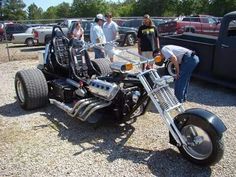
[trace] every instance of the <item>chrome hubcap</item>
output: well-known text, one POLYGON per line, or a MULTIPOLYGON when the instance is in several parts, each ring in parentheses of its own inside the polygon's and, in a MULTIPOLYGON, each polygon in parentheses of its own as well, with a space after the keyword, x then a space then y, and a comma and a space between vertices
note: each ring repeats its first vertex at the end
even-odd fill
POLYGON ((25 100, 25 98, 23 90, 23 86, 20 80, 18 80, 16 85, 17 87, 17 91, 19 100, 23 103, 25 100))
POLYGON ((207 133, 199 127, 192 125, 187 125, 189 126, 185 126, 181 131, 182 134, 187 143, 187 146, 183 146, 183 147, 188 154, 194 158, 199 160, 203 160, 209 157, 211 154, 213 150, 213 145, 211 140, 207 133))

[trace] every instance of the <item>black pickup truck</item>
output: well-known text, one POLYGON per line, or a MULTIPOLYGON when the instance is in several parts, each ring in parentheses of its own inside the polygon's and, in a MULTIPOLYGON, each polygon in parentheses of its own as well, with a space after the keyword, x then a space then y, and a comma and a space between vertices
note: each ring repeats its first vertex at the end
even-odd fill
MULTIPOLYGON (((200 62, 193 74, 193 76, 198 78, 236 89, 236 11, 229 13, 224 16, 221 22, 221 26, 218 38, 217 37, 205 35, 200 34, 186 33, 179 35, 164 36, 160 36, 160 42, 161 46, 172 44, 173 45, 177 45, 185 47, 195 51, 200 58, 200 62)), ((171 64, 167 64, 166 67, 171 68, 171 64)), ((170 72, 171 70, 167 70, 170 72)))

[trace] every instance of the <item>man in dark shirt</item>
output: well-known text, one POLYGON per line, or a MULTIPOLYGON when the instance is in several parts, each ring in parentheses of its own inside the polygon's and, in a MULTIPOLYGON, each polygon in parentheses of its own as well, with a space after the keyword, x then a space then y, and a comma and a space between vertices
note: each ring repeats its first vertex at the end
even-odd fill
MULTIPOLYGON (((139 27, 137 38, 138 36, 138 53, 144 57, 148 59, 152 59, 153 57, 153 52, 159 50, 160 47, 159 42, 158 32, 156 28, 149 15, 147 14, 144 15, 143 23, 144 24, 139 27)), ((152 68, 153 68, 153 63, 149 63, 149 65, 145 63, 142 67, 142 70, 145 70, 147 67, 152 68)), ((143 61, 146 59, 140 58, 142 62, 143 61)))

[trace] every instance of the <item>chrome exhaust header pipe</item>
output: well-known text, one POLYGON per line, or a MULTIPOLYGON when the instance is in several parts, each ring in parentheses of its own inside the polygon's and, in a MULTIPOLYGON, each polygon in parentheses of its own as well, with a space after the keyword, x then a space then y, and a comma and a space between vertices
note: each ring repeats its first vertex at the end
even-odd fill
POLYGON ((83 121, 86 121, 89 116, 97 110, 105 107, 110 105, 112 103, 95 97, 91 97, 93 98, 89 98, 83 99, 79 101, 73 107, 70 107, 64 103, 56 100, 54 99, 50 99, 50 103, 55 105, 66 112, 66 113, 72 117, 75 117, 83 121))
POLYGON ((74 114, 74 113, 78 106, 79 106, 83 103, 87 101, 95 99, 96 98, 85 98, 87 99, 83 99, 79 101, 75 104, 73 108, 72 108, 68 106, 64 103, 56 100, 54 99, 50 99, 50 103, 55 105, 63 110, 69 114, 74 114))
POLYGON ((87 114, 86 113, 84 118, 83 116, 83 119, 84 121, 88 119, 89 116, 97 110, 108 106, 113 102, 104 102, 106 103, 95 105, 97 106, 93 106, 87 114))

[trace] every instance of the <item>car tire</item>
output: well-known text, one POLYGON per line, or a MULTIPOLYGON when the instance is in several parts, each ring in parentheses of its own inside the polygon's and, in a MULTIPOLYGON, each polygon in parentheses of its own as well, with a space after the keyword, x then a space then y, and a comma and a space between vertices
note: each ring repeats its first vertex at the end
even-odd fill
POLYGON ((29 69, 25 70, 22 70, 17 72, 15 78, 15 88, 18 102, 19 102, 21 107, 26 110, 30 110, 42 107, 47 105, 48 103, 48 87, 47 82, 44 75, 43 74, 39 69, 29 69))
POLYGON ((129 46, 134 46, 135 44, 135 38, 133 34, 128 34, 126 37, 126 44, 129 46))
POLYGON ((176 76, 176 70, 174 64, 172 62, 168 61, 165 65, 166 71, 166 73, 174 77, 176 76))
POLYGON ((47 36, 45 39, 45 45, 49 43, 51 41, 51 37, 47 36))
POLYGON ((26 42, 25 42, 28 47, 30 47, 34 46, 34 40, 31 38, 26 39, 26 42))
POLYGON ((186 27, 185 32, 195 33, 195 30, 192 28, 187 28, 186 27))

